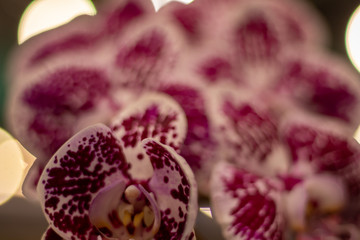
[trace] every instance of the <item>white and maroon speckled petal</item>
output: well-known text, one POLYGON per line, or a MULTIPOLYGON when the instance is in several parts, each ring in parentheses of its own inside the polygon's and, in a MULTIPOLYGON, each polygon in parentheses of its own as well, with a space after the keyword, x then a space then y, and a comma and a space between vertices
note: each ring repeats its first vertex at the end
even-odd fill
POLYGON ((165 94, 147 93, 138 100, 129 105, 118 114, 113 120, 111 124, 114 134, 121 142, 125 154, 129 160, 131 165, 130 170, 134 178, 141 179, 146 179, 152 177, 152 168, 149 159, 141 145, 141 141, 147 138, 152 138, 179 151, 186 136, 187 130, 187 122, 185 114, 179 104, 173 99, 165 94))
POLYGON ((259 94, 250 90, 239 89, 231 85, 229 86, 218 86, 209 91, 209 114, 216 138, 221 145, 221 151, 223 154, 223 158, 237 165, 238 167, 245 168, 263 175, 273 175, 287 172, 290 160, 286 150, 280 140, 278 132, 278 119, 271 111, 271 109, 267 106, 266 99, 259 98, 259 94))
MULTIPOLYGON (((190 46, 199 47, 203 44, 212 40, 211 35, 215 36, 216 33, 212 27, 214 27, 213 23, 218 19, 214 17, 210 12, 210 6, 206 4, 198 4, 197 1, 193 1, 192 3, 188 4, 176 1, 169 2, 160 9, 158 14, 164 17, 166 21, 170 22, 172 24, 181 31, 182 35, 186 38, 187 42, 190 46)), ((216 17, 221 18, 220 14, 216 17)))
POLYGON ((154 169, 154 174, 149 183, 149 188, 156 198, 161 214, 161 225, 159 231, 155 236, 155 239, 173 240, 177 239, 184 240, 189 238, 192 234, 198 210, 197 194, 197 185, 192 171, 186 161, 171 148, 155 141, 150 139, 144 140, 143 145, 154 169))
POLYGON ((196 84, 197 82, 191 78, 183 77, 183 82, 178 80, 177 82, 173 81, 167 85, 162 87, 159 91, 166 93, 175 99, 180 105, 183 108, 187 118, 188 124, 188 132, 183 145, 180 150, 180 154, 184 157, 194 172, 201 193, 205 195, 209 194, 209 182, 211 170, 214 164, 219 160, 218 153, 218 144, 215 140, 210 125, 208 117, 208 113, 206 108, 207 100, 204 95, 202 85, 196 84))
POLYGON ((64 238, 82 240, 88 239, 91 235, 96 234, 97 230, 91 223, 89 217, 89 210, 91 202, 100 190, 114 181, 128 178, 128 164, 124 156, 119 142, 112 134, 110 129, 102 124, 97 124, 83 130, 74 136, 63 145, 55 154, 46 166, 41 177, 37 188, 40 200, 45 216, 51 227, 64 238))
POLYGON ((90 51, 93 52, 98 45, 100 27, 94 17, 85 15, 76 18, 67 24, 49 31, 40 34, 31 38, 19 46, 12 55, 11 61, 9 65, 7 78, 12 82, 17 81, 22 81, 22 77, 25 76, 34 69, 51 60, 60 56, 68 54, 73 55, 74 53, 79 54, 83 54, 90 51))
POLYGON ((100 122, 106 123, 118 108, 113 98, 111 84, 105 67, 95 59, 90 61, 88 59, 89 56, 81 55, 72 57, 68 56, 60 57, 55 60, 49 61, 49 65, 43 65, 25 76, 22 80, 15 83, 9 90, 9 96, 7 110, 7 117, 8 125, 16 137, 24 146, 37 157, 38 161, 43 162, 37 165, 43 167, 59 147, 74 134, 81 129, 92 124, 100 122))
POLYGON ((305 51, 300 54, 294 51, 287 54, 282 66, 282 70, 277 77, 277 81, 273 89, 280 98, 279 102, 288 103, 292 103, 291 108, 295 107, 299 107, 307 111, 340 119, 352 126, 354 130, 359 126, 360 107, 360 89, 359 76, 344 60, 329 53, 323 52, 313 49, 313 51, 305 51))
POLYGON ((269 179, 260 177, 249 172, 237 168, 224 162, 217 165, 214 169, 211 182, 211 201, 212 211, 218 223, 221 225, 224 237, 229 240, 245 240, 252 239, 279 240, 283 239, 284 229, 284 222, 283 218, 281 192, 279 182, 269 179))
MULTIPOLYGON (((286 115, 280 129, 280 134, 283 141, 288 147, 291 154, 294 168, 303 163, 307 164, 312 172, 328 172, 342 177, 348 186, 351 194, 360 194, 360 164, 359 160, 360 146, 352 136, 352 131, 347 125, 340 121, 320 116, 311 115, 298 112, 293 112, 286 115)), ((307 170, 301 174, 306 175, 307 170)))
POLYGON ((109 54, 112 58, 109 66, 112 71, 112 75, 117 85, 135 88, 141 90, 143 87, 153 89, 161 83, 162 78, 166 77, 170 74, 177 64, 182 51, 185 51, 185 45, 182 34, 172 25, 166 22, 166 20, 156 15, 151 15, 142 19, 133 25, 123 33, 122 37, 115 41, 109 50, 109 54))
POLYGON ((150 0, 110 0, 108 1, 104 1, 100 6, 98 12, 98 18, 100 18, 103 25, 102 28, 102 35, 113 35, 122 34, 123 31, 131 26, 132 24, 148 14, 156 13, 154 7, 150 0))

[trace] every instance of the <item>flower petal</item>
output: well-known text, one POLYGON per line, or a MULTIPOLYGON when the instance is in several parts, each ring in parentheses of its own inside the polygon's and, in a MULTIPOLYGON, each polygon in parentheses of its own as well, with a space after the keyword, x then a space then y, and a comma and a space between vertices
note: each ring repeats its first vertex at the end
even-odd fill
POLYGON ((43 67, 33 71, 20 81, 14 84, 10 90, 9 111, 7 115, 8 119, 9 125, 14 134, 31 153, 35 155, 40 163, 35 166, 43 167, 60 146, 75 133, 86 126, 100 122, 106 122, 112 116, 114 109, 114 105, 111 93, 110 83, 104 68, 98 66, 92 61, 84 61, 84 56, 70 58, 69 56, 64 59, 53 62, 50 67, 43 67))
POLYGON ((278 130, 278 119, 270 110, 263 99, 258 97, 258 94, 251 91, 243 90, 239 90, 231 86, 218 86, 208 92, 211 96, 209 99, 211 122, 214 127, 215 135, 222 148, 223 156, 229 161, 233 162, 239 167, 265 175, 273 175, 286 172, 289 166, 290 157, 280 140, 278 130))
POLYGON ((153 89, 161 83, 163 79, 167 77, 172 71, 178 62, 179 55, 184 49, 184 45, 182 35, 175 28, 157 15, 150 18, 144 18, 135 24, 129 29, 125 31, 123 36, 113 44, 115 47, 109 49, 109 55, 113 57, 111 61, 110 66, 113 71, 112 75, 118 85, 137 89, 141 92, 142 88, 153 89))
POLYGON ((147 138, 143 143, 147 156, 148 154, 154 170, 154 174, 149 183, 149 188, 156 198, 161 214, 161 225, 158 233, 156 234, 155 239, 165 239, 172 240, 179 239, 184 240, 189 238, 194 233, 192 233, 196 218, 198 209, 197 196, 197 185, 193 174, 189 166, 184 159, 171 148, 155 141, 147 138))
POLYGON ((281 72, 277 78, 279 80, 274 89, 280 97, 280 101, 285 103, 292 102, 295 106, 314 113, 336 118, 344 121, 355 129, 359 126, 360 106, 360 85, 358 81, 358 75, 343 60, 335 57, 330 54, 323 53, 316 51, 304 51, 302 55, 297 52, 290 52, 285 58, 281 72))
POLYGON ((129 105, 116 116, 113 119, 111 124, 114 134, 121 142, 125 154, 131 161, 130 171, 133 177, 140 179, 149 179, 152 175, 152 168, 149 159, 141 145, 141 141, 150 137, 179 151, 185 138, 187 131, 187 123, 185 115, 179 104, 170 97, 163 94, 148 93, 144 95, 137 101, 129 105))
POLYGON ((124 1, 113 0, 104 2, 99 9, 99 17, 102 18, 103 24, 103 34, 111 35, 120 33, 128 27, 134 22, 149 13, 154 13, 155 11, 151 1, 149 0, 126 0, 124 1))
POLYGON ((101 188, 105 187, 112 182, 116 180, 126 179, 129 177, 127 172, 128 166, 119 143, 117 139, 113 136, 109 128, 101 124, 97 124, 81 131, 65 143, 55 154, 46 166, 40 179, 37 190, 39 194, 40 202, 46 217, 51 227, 64 238, 69 239, 87 239, 97 231, 90 221, 88 216, 90 204, 101 188))
POLYGON ((222 162, 217 165, 214 169, 211 182, 211 204, 213 213, 216 219, 222 228, 225 239, 237 239, 241 240, 252 239, 261 239, 268 240, 283 239, 284 229, 283 213, 281 206, 281 187, 278 182, 267 178, 263 178, 246 171, 237 168, 229 164, 222 162))
POLYGON ((187 118, 188 124, 188 132, 183 145, 180 150, 180 154, 184 157, 194 172, 199 187, 199 191, 207 196, 209 189, 208 184, 209 186, 210 173, 214 163, 218 161, 217 151, 218 145, 213 136, 207 113, 206 102, 207 101, 200 86, 192 83, 190 78, 184 80, 190 82, 174 82, 163 87, 159 90, 169 95, 175 99, 180 105, 183 108, 187 118))
MULTIPOLYGON (((282 138, 287 145, 291 153, 293 162, 293 169, 302 164, 310 165, 310 171, 315 172, 329 172, 343 178, 350 189, 351 193, 356 195, 360 193, 360 162, 358 158, 360 151, 360 146, 352 136, 352 132, 346 124, 331 119, 318 116, 313 116, 306 114, 297 112, 288 114, 283 123, 280 132, 282 138)), ((303 176, 310 172, 307 171, 302 173, 303 176)))

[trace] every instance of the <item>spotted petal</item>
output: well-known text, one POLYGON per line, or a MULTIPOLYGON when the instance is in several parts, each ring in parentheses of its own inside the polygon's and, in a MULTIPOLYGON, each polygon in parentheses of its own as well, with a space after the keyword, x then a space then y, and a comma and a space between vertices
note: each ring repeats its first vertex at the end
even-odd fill
POLYGON ((223 234, 226 239, 239 240, 259 239, 270 240, 278 240, 283 239, 284 228, 283 213, 281 207, 281 195, 279 183, 269 179, 260 177, 244 170, 239 169, 226 163, 222 162, 217 165, 214 169, 211 182, 211 204, 213 213, 216 219, 222 228, 223 234))
POLYGON ((111 124, 115 136, 120 140, 124 150, 125 155, 131 160, 131 167, 130 171, 132 175, 142 179, 146 179, 151 177, 152 173, 149 159, 141 145, 142 140, 150 137, 179 151, 180 148, 185 138, 187 130, 187 123, 185 115, 182 109, 177 102, 170 97, 163 94, 148 93, 135 102, 129 105, 114 118, 111 124))
POLYGON ((155 236, 155 239, 173 240, 178 239, 184 240, 193 238, 193 228, 197 214, 198 209, 197 196, 197 185, 193 174, 189 166, 184 159, 171 148, 155 141, 150 139, 148 139, 143 142, 144 147, 154 169, 154 174, 149 183, 149 188, 156 198, 161 214, 161 225, 159 231, 155 236))
POLYGON ((282 70, 277 79, 279 80, 276 85, 274 90, 281 96, 279 100, 285 103, 291 102, 298 107, 310 112, 336 118, 344 121, 356 129, 359 123, 360 110, 360 85, 358 81, 358 75, 342 59, 339 59, 330 54, 313 51, 311 53, 307 51, 299 55, 298 52, 290 52, 284 61, 282 70))
POLYGON ((66 239, 71 239, 84 240, 97 233, 97 229, 91 224, 89 217, 89 210, 91 202, 100 190, 115 180, 119 180, 128 178, 128 164, 126 161, 121 148, 117 140, 111 133, 110 129, 101 124, 98 124, 87 128, 78 133, 68 141, 59 149, 46 166, 40 179, 37 190, 39 194, 40 202, 46 218, 52 228, 62 237, 66 239))
POLYGON ((286 172, 289 165, 289 157, 278 135, 278 118, 270 111, 271 109, 263 102, 267 100, 260 99, 256 92, 240 90, 232 87, 222 87, 218 86, 211 91, 209 91, 210 113, 211 122, 214 127, 214 131, 219 143, 221 144, 223 155, 226 159, 234 163, 238 166, 258 173, 267 175, 272 174, 272 175, 286 172))
POLYGON ((206 103, 207 99, 205 97, 202 89, 190 79, 185 79, 185 83, 174 82, 163 87, 159 90, 174 98, 184 110, 188 121, 188 133, 183 145, 180 150, 180 154, 184 157, 194 172, 199 186, 199 190, 202 193, 207 195, 209 191, 208 185, 210 177, 211 170, 214 164, 218 159, 217 153, 218 145, 214 138, 211 128, 207 113, 206 103))
POLYGON ((352 131, 348 127, 341 122, 326 118, 304 114, 298 112, 287 115, 282 124, 280 132, 282 138, 287 145, 292 155, 293 165, 291 172, 300 166, 308 165, 307 169, 302 168, 301 174, 304 175, 315 172, 329 172, 337 175, 343 178, 348 185, 352 194, 356 195, 360 193, 360 180, 359 176, 360 170, 360 163, 358 158, 360 151, 360 146, 352 136, 352 131))
POLYGON ((129 87, 136 88, 140 91, 144 88, 154 89, 174 68, 178 62, 179 55, 184 48, 182 36, 174 27, 166 22, 166 20, 156 16, 149 18, 144 18, 125 31, 123 36, 113 44, 115 46, 109 49, 109 55, 112 56, 111 68, 113 77, 119 85, 129 87))

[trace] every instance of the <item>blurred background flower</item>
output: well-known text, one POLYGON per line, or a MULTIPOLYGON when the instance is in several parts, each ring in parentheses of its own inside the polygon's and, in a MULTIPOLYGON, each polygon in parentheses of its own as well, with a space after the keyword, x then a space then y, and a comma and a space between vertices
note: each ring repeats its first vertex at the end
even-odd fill
MULTIPOLYGON (((66 13, 60 18, 64 23, 68 21, 79 13, 93 15, 96 13, 96 6, 102 1, 98 0, 94 0, 93 3, 89 0, 78 1, 50 0, 38 0, 34 1, 24 0, 14 0, 12 1, 0 0, 0 96, 0 127, 6 128, 4 121, 4 102, 6 95, 6 89, 5 72, 7 59, 11 51, 17 44, 21 43, 34 34, 42 30, 36 23, 40 22, 57 26, 61 23, 57 17, 58 13, 66 13), (52 9, 47 8, 49 2, 61 2, 61 5, 52 5, 52 9), (32 7, 41 5, 45 12, 41 12, 41 7, 31 11, 32 7), (68 1, 71 8, 64 8, 68 1), (31 22, 36 24, 36 26, 28 27, 31 22), (74 13, 75 8, 80 10, 74 13)), ((350 32, 346 35, 346 30, 355 29, 354 26, 347 23, 357 23, 356 19, 349 21, 358 4, 358 0, 348 0, 345 2, 341 2, 334 0, 311 0, 310 2, 320 11, 328 25, 330 30, 330 37, 329 48, 333 51, 345 57, 347 56, 345 43, 350 44, 348 48, 352 51, 350 54, 352 60, 356 59, 356 49, 350 46, 354 39, 352 36, 360 36, 360 34, 350 32), (345 36, 350 37, 346 41, 345 36)), ((0 207, 0 232, 2 235, 1 239, 9 240, 14 239, 38 239, 46 225, 41 216, 37 205, 30 205, 36 208, 30 208, 17 198, 0 207), (21 236, 20 231, 15 231, 20 228, 27 237, 21 236), (21 208, 25 205, 27 209, 21 208)), ((155 6, 158 8, 166 0, 159 0, 155 6)), ((203 239, 209 239, 205 235, 203 239)))

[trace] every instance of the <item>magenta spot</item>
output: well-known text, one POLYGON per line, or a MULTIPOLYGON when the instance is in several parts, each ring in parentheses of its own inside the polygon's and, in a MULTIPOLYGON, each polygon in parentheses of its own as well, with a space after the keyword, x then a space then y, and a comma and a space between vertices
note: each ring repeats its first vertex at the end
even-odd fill
POLYGON ((144 156, 144 155, 140 153, 140 154, 137 155, 137 159, 139 160, 143 160, 144 156))
POLYGON ((215 57, 208 60, 201 65, 199 71, 200 75, 202 75, 205 79, 206 80, 211 83, 215 83, 223 79, 232 79, 234 78, 232 72, 232 67, 229 61, 226 61, 226 60, 219 57, 215 57))

